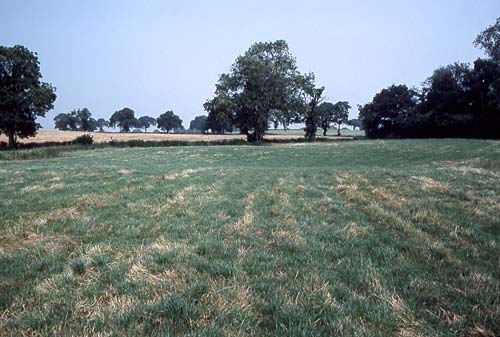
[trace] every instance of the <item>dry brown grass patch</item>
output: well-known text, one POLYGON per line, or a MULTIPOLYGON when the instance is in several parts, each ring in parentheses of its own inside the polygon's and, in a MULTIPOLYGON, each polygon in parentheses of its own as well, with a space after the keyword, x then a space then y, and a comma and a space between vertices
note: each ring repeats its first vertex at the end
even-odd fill
POLYGON ((448 192, 450 191, 450 187, 448 183, 444 182, 441 182, 429 177, 421 176, 412 176, 411 178, 414 180, 418 181, 420 184, 420 188, 425 191, 431 191, 448 192))
POLYGON ((343 231, 350 237, 365 237, 369 234, 366 228, 361 226, 355 222, 352 222, 343 228, 343 231))
POLYGON ((35 185, 23 187, 20 191, 22 193, 32 192, 39 191, 58 190, 60 190, 64 188, 64 185, 59 183, 58 183, 47 186, 39 185, 35 185))
POLYGON ((243 216, 234 224, 226 227, 226 233, 231 234, 236 232, 244 236, 248 234, 251 226, 254 221, 253 204, 256 199, 256 195, 252 193, 247 196, 246 200, 246 204, 243 216))

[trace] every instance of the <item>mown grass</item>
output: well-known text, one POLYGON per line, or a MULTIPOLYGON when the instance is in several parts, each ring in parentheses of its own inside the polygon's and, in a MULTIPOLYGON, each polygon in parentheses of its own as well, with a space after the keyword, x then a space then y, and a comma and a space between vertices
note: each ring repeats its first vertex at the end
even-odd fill
POLYGON ((406 140, 251 146, 143 148, 106 148, 72 153, 71 157, 0 163, 0 272, 0 330, 2 335, 223 336, 491 336, 500 335, 500 141, 406 140))

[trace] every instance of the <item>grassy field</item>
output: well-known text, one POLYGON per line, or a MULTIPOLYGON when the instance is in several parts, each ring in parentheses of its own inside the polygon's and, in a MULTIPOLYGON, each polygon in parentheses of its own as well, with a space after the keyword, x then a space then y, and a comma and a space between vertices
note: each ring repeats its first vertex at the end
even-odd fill
POLYGON ((0 162, 0 335, 121 336, 449 336, 500 336, 500 141, 463 140, 403 140, 249 146, 100 149, 73 152, 62 158, 0 162))

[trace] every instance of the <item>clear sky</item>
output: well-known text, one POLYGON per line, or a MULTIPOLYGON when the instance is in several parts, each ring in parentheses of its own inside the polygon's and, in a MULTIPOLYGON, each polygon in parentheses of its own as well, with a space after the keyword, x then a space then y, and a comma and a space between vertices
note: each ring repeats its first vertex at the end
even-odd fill
MULTIPOLYGON (((53 117, 58 113, 87 106, 96 118, 108 118, 115 111, 127 106, 135 110, 136 116, 149 115, 155 117, 170 108, 182 118, 186 127, 194 116, 204 113, 202 103, 212 96, 219 74, 228 71, 235 58, 255 42, 285 39, 303 72, 311 71, 316 74, 317 84, 326 87, 325 92, 329 101, 348 100, 353 107, 370 101, 374 94, 388 85, 401 83, 418 87, 437 67, 458 61, 470 62, 483 54, 471 45, 476 35, 500 16, 500 0, 430 0, 408 1, 403 0, 299 1, 288 0, 220 1, 189 1, 59 0, 0 0, 0 45, 9 46, 21 44, 38 53, 44 81, 52 83, 57 89, 55 108, 41 123, 45 129, 53 129, 53 117)), ((351 118, 357 116, 357 109, 352 109, 351 118)))

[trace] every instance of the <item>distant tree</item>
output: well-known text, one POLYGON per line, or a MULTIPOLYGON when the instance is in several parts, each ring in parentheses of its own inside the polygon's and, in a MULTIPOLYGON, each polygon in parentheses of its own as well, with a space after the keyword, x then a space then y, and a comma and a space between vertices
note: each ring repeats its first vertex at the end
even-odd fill
POLYGON ((54 120, 55 124, 55 128, 60 130, 63 131, 74 131, 78 130, 79 121, 76 115, 76 111, 73 111, 69 113, 59 113, 59 114, 55 116, 54 120))
POLYGON ((491 58, 497 62, 500 62, 500 18, 497 18, 496 23, 493 25, 487 28, 477 36, 474 42, 474 45, 479 48, 484 50, 487 55, 491 58))
POLYGON ((341 135, 340 131, 342 123, 346 123, 348 119, 349 114, 349 110, 351 107, 348 102, 344 101, 338 101, 334 106, 334 112, 332 120, 338 127, 337 130, 337 136, 341 135))
POLYGON ((113 114, 110 118, 109 124, 112 127, 118 126, 122 132, 130 132, 131 128, 134 128, 137 124, 137 120, 134 115, 135 114, 133 110, 127 107, 113 113, 113 114))
POLYGON ((208 120, 207 116, 201 115, 200 116, 196 116, 190 123, 190 127, 188 127, 192 130, 198 130, 202 133, 204 133, 209 129, 208 124, 208 120))
POLYGON ((76 114, 78 129, 81 131, 88 131, 93 132, 96 128, 96 123, 95 119, 92 118, 92 114, 91 113, 87 108, 82 108, 84 109, 79 109, 73 112, 76 114))
POLYGON ((281 123, 285 132, 288 130, 289 125, 295 122, 300 122, 299 110, 300 111, 302 110, 296 105, 300 103, 300 101, 296 96, 291 96, 292 102, 287 103, 288 109, 284 110, 274 109, 270 111, 270 120, 275 131, 281 123))
MULTIPOLYGON (((224 93, 219 87, 216 91, 216 96, 212 99, 206 101, 203 105, 204 109, 208 112, 207 122, 207 126, 211 131, 212 133, 223 134, 228 130, 231 129, 236 115, 234 112, 237 108, 234 102, 229 98, 225 92, 224 93)), ((248 123, 244 122, 245 115, 238 114, 240 129, 242 133, 247 134, 249 129, 248 123)), ((220 86, 220 80, 216 87, 220 86)))
POLYGON ((349 119, 346 124, 353 127, 353 130, 357 130, 355 129, 357 128, 361 130, 362 128, 362 124, 360 120, 358 119, 349 119))
POLYGON ((96 122, 96 126, 99 130, 99 132, 103 132, 104 131, 104 127, 108 127, 109 125, 109 123, 103 118, 99 118, 96 122))
POLYGON ((182 122, 182 121, 179 116, 175 115, 171 110, 160 115, 157 119, 157 127, 168 132, 167 133, 171 130, 179 128, 183 129, 182 122))
POLYGON ((36 117, 44 117, 46 112, 53 108, 53 104, 56 98, 55 89, 49 84, 40 81, 42 77, 40 70, 37 54, 22 46, 17 45, 13 47, 8 47, 0 46, 0 134, 3 133, 8 137, 10 147, 17 147, 17 138, 27 138, 35 135, 40 126, 36 121, 36 117))
POLYGON ((317 129, 320 121, 318 108, 324 100, 323 93, 324 87, 317 88, 315 85, 314 76, 313 72, 305 75, 296 75, 295 80, 300 90, 301 106, 299 109, 299 115, 302 116, 301 120, 305 125, 305 138, 309 141, 315 141, 317 129))
POLYGON ((97 121, 91 117, 91 112, 86 108, 81 109, 77 109, 73 110, 69 113, 61 113, 57 115, 54 119, 55 124, 55 128, 60 130, 83 131, 92 132, 98 128, 97 121))
POLYGON ((323 130, 323 136, 326 136, 331 123, 332 123, 334 119, 335 109, 335 105, 329 102, 322 102, 318 107, 319 125, 323 130))
POLYGON ((138 119, 138 121, 137 126, 143 128, 144 128, 144 132, 147 132, 147 130, 150 126, 155 125, 156 125, 156 119, 152 117, 148 116, 143 116, 138 119))

